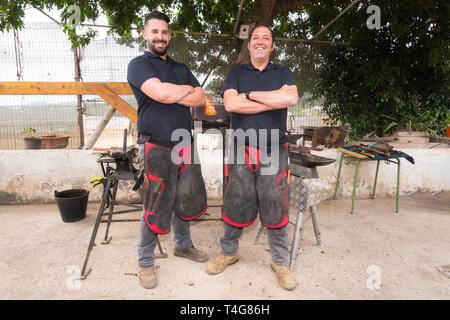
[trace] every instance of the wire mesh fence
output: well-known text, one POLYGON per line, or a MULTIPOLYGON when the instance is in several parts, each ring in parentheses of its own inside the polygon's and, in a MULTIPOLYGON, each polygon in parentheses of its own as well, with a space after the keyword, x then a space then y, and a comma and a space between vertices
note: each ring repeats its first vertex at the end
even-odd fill
MULTIPOLYGON (((23 30, 0 33, 1 76, 0 81, 74 81, 76 76, 75 71, 75 57, 69 41, 59 25, 52 23, 28 23, 23 30)), ((68 148, 79 148, 81 144, 76 95, 0 95, 0 149, 23 149, 24 145, 21 133, 23 129, 31 127, 36 129, 36 135, 62 134, 70 136, 68 148)), ((293 71, 299 91, 300 99, 297 106, 290 108, 287 126, 291 132, 302 133, 302 126, 322 126, 324 120, 319 101, 312 101, 308 99, 317 79, 319 66, 325 62, 327 55, 337 47, 329 43, 311 43, 277 40, 277 47, 272 54, 273 62, 289 66, 293 71)), ((235 64, 242 44, 239 40, 215 36, 173 36, 167 53, 175 60, 187 64, 207 92, 219 94, 228 69, 235 64)), ((95 39, 87 46, 79 51, 80 81, 91 82, 126 82, 128 62, 144 52, 144 43, 121 44, 112 38, 95 39)), ((98 96, 83 95, 81 104, 83 115, 83 135, 86 142, 110 106, 98 96)), ((136 130, 129 119, 116 111, 95 146, 100 147, 121 146, 124 128, 136 130)), ((136 109, 137 107, 134 96, 120 96, 136 109)))

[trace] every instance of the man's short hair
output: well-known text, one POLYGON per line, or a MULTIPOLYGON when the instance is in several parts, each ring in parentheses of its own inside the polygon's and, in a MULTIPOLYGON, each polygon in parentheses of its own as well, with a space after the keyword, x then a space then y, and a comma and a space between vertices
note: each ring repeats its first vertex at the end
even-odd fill
POLYGON ((275 41, 274 34, 273 30, 271 29, 270 25, 269 25, 265 23, 258 23, 252 28, 249 34, 249 36, 248 40, 250 41, 253 33, 256 28, 261 27, 265 27, 269 29, 271 33, 272 39, 272 44, 275 41))
POLYGON ((166 24, 169 24, 170 20, 168 16, 165 14, 161 12, 157 11, 152 11, 146 15, 144 25, 146 25, 149 19, 154 19, 162 20, 168 23, 166 24))

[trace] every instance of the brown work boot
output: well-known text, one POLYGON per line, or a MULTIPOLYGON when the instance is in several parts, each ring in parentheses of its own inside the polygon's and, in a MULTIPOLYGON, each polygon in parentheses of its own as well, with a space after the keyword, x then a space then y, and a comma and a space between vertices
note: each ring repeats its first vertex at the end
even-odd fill
POLYGON ((294 290, 297 284, 296 281, 294 274, 290 268, 290 267, 286 265, 281 266, 274 264, 276 263, 271 262, 271 267, 274 272, 276 272, 277 277, 278 281, 281 287, 287 290, 294 290))
POLYGON ((208 255, 204 252, 197 249, 194 246, 186 249, 181 249, 175 248, 174 251, 174 255, 179 257, 183 257, 191 260, 197 262, 206 262, 208 259, 208 255))
POLYGON ((206 267, 206 271, 208 274, 215 275, 220 273, 229 265, 236 263, 239 259, 237 255, 233 256, 225 256, 221 254, 219 256, 214 259, 212 259, 207 263, 206 267))
POLYGON ((138 266, 138 276, 139 282, 144 288, 149 289, 155 288, 157 286, 158 282, 156 275, 155 269, 154 265, 152 265, 148 267, 144 267, 138 266))

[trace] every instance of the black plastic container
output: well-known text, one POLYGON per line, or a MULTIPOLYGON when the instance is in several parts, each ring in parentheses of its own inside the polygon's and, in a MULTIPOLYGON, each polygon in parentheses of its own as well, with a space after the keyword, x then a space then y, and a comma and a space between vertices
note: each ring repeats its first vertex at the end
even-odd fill
POLYGON ((88 203, 89 191, 82 189, 70 189, 59 192, 57 191, 54 192, 57 205, 63 222, 75 222, 83 219, 86 215, 87 205, 88 203))

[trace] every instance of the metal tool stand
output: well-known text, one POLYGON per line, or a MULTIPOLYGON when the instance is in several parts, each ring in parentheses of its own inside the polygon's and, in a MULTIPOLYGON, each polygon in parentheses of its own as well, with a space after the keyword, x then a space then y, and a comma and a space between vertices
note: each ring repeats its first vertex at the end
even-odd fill
MULTIPOLYGON (((289 189, 290 201, 289 211, 291 216, 296 209, 297 213, 294 229, 294 234, 291 247, 289 267, 294 271, 300 244, 301 234, 303 224, 311 217, 312 222, 317 244, 320 248, 322 245, 321 234, 317 217, 318 213, 316 205, 309 206, 310 215, 305 219, 303 218, 307 208, 308 191, 304 185, 303 178, 319 178, 317 166, 327 165, 335 161, 333 160, 316 156, 316 160, 319 158, 330 161, 314 161, 314 159, 309 160, 305 157, 302 157, 300 163, 293 159, 289 165, 291 176, 289 189)), ((263 230, 263 226, 260 221, 252 243, 256 244, 263 230)))
MULTIPOLYGON (((122 202, 116 201, 116 198, 119 181, 132 181, 137 182, 138 178, 137 176, 138 170, 136 170, 132 164, 132 152, 126 152, 126 133, 125 131, 124 146, 124 151, 115 153, 111 157, 107 154, 101 156, 97 161, 101 166, 105 178, 104 189, 102 196, 101 203, 91 236, 80 277, 83 281, 89 274, 91 269, 86 270, 87 265, 92 248, 96 245, 95 240, 100 223, 107 222, 106 232, 103 241, 100 243, 105 245, 110 243, 112 237, 109 237, 109 229, 112 222, 131 222, 140 221, 140 219, 128 219, 112 220, 112 214, 121 214, 135 212, 142 212, 142 202, 122 202), (133 209, 114 211, 116 205, 122 205, 134 208, 133 209), (117 167, 113 168, 108 164, 115 163, 117 167), (108 216, 107 220, 102 220, 102 216, 108 216), (108 208, 109 212, 105 213, 108 208)), ((168 256, 163 251, 158 238, 156 239, 160 254, 157 258, 165 258, 168 256)))

